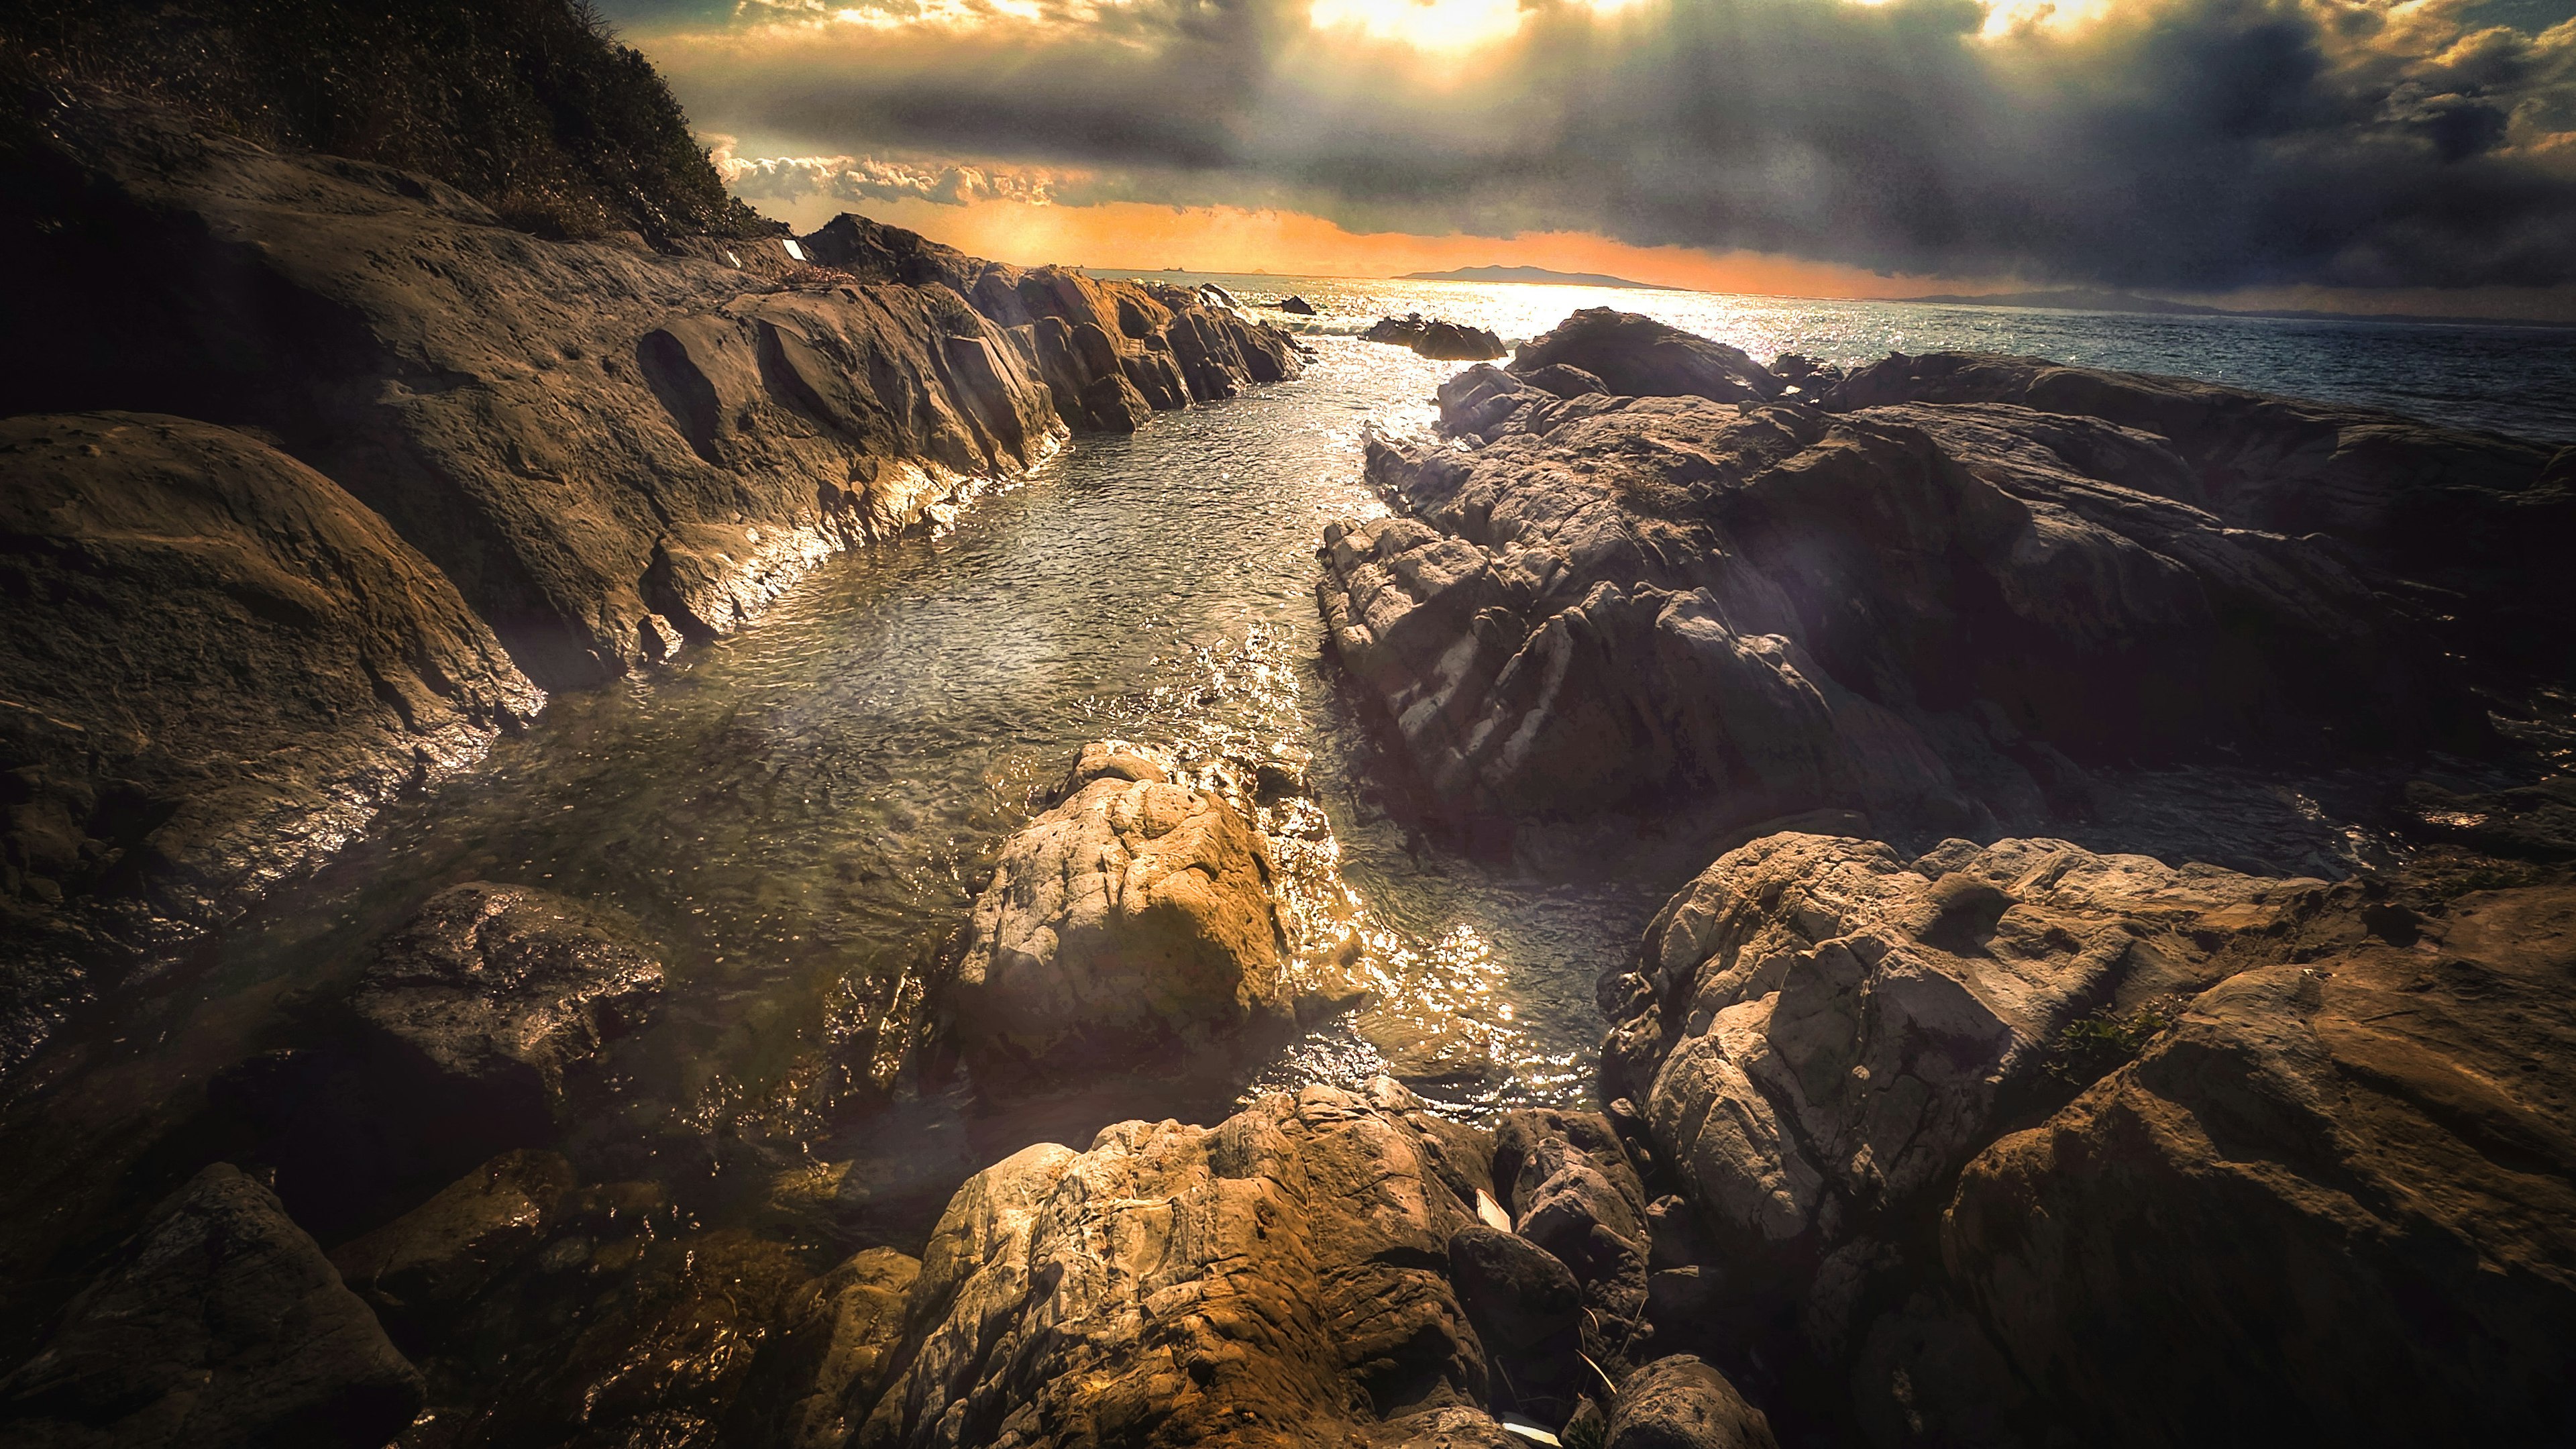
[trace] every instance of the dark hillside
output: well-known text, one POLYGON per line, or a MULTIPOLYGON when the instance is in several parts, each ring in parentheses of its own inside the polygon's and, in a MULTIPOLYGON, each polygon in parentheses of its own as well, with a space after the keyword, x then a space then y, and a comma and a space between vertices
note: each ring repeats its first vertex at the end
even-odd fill
POLYGON ((190 0, 20 0, 0 8, 0 72, 19 84, 84 83, 149 94, 262 145, 301 148, 401 167, 445 180, 488 204, 516 227, 554 237, 588 237, 628 229, 653 237, 763 234, 777 229, 727 194, 667 87, 640 53, 619 43, 584 0, 190 0))

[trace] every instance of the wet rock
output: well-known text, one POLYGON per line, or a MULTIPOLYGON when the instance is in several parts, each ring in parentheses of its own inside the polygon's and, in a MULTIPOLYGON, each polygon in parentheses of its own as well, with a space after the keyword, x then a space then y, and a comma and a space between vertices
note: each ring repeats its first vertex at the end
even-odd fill
POLYGON ((1317 308, 1300 296, 1293 295, 1278 303, 1278 310, 1286 313, 1303 316, 1318 316, 1317 308))
POLYGON ((547 1137, 565 1126, 566 1078, 597 1056, 605 1044, 638 1026, 659 1001, 664 968, 629 925, 605 911, 544 890, 476 882, 455 886, 431 898, 405 927, 382 944, 351 998, 371 1067, 435 1100, 440 1115, 473 1116, 481 1133, 547 1137))
MULTIPOLYGON (((570 1340, 537 1362, 524 1362, 508 1386, 459 1419, 457 1444, 477 1448, 542 1443, 602 1449, 713 1442, 728 1422, 762 1349, 813 1308, 803 1293, 810 1279, 788 1248, 735 1231, 718 1230, 645 1245, 630 1270, 613 1282, 570 1340)), ((826 1405, 806 1405, 829 1417, 826 1405)))
POLYGON ((1777 1449, 1766 1416, 1748 1403, 1722 1373, 1694 1356, 1678 1355, 1649 1363, 1622 1384, 1610 1413, 1604 1449, 1777 1449))
POLYGON ((1963 831, 2035 827, 2086 798, 2084 762, 2204 753, 2220 740, 2276 750, 2476 742, 2487 728, 2444 682, 2453 672, 2418 622, 2317 543, 2235 528, 2165 496, 2188 470, 2159 440, 2094 421, 1997 406, 1881 408, 1843 418, 1788 404, 1743 411, 1697 398, 1555 398, 1499 369, 1469 368, 1442 389, 1444 423, 1466 446, 1371 441, 1367 469, 1395 515, 1328 527, 1319 600, 1335 651, 1442 809, 1464 822, 1595 815, 1610 810, 1685 812, 1709 832, 1819 809, 1858 810, 1880 827, 1963 831))
POLYGON ((399 793, 477 760, 496 732, 531 717, 543 701, 449 582, 379 517, 330 480, 253 435, 176 418, 134 413, 23 416, 0 421, 0 573, 10 578, 10 627, 0 634, 0 1070, 16 1063, 76 994, 112 984, 84 974, 111 949, 163 946, 231 917, 272 883, 325 855, 399 793))
POLYGON ((902 1343, 908 1291, 919 1274, 920 1262, 891 1249, 875 1248, 861 1252, 803 1289, 787 1310, 784 1330, 764 1344, 739 1395, 727 1429, 728 1441, 790 1449, 843 1449, 876 1403, 893 1372, 902 1343))
POLYGON ((1097 378, 1082 394, 1083 416, 1090 430, 1104 432, 1134 432, 1151 417, 1152 408, 1135 386, 1123 373, 1112 372, 1097 378))
POLYGON ((1402 318, 1384 317, 1361 336, 1363 340, 1407 347, 1419 355, 1432 360, 1485 361, 1504 356, 1507 349, 1493 332, 1440 319, 1425 319, 1416 313, 1402 318))
POLYGON ((1767 400, 1780 395, 1783 382, 1739 349, 1681 331, 1654 319, 1604 308, 1576 311, 1555 329, 1522 345, 1513 355, 1510 371, 1526 377, 1559 364, 1597 377, 1611 394, 1639 397, 1698 396, 1722 402, 1767 400))
POLYGON ((2404 794, 2403 815, 2414 830, 2432 838, 2456 841, 2487 854, 2536 861, 2576 860, 2576 779, 2560 777, 2530 785, 2483 792, 2457 793, 2425 781, 2409 782, 2404 794))
POLYGON ((605 910, 527 887, 469 883, 441 892, 379 946, 347 1003, 346 1020, 324 1044, 265 1053, 219 1073, 208 1089, 214 1106, 260 1142, 255 1155, 274 1169, 279 1192, 303 1220, 330 1236, 370 1227, 496 1153, 552 1144, 571 1123, 602 1048, 643 1021, 658 1001, 663 968, 629 925, 605 910))
POLYGON ((1254 1028, 1293 1019, 1282 976, 1287 938, 1271 893, 1272 869, 1266 842, 1223 798, 1170 782, 1155 762, 1108 743, 1086 747, 1066 786, 1065 798, 1012 839, 974 911, 952 996, 959 1040, 979 1083, 992 1088, 1071 1072, 1167 1063, 1254 1028))
POLYGON ((1611 984, 1621 1012, 1603 1052, 1610 1086, 1641 1099, 1659 1153, 1687 1183, 1707 1230, 1804 1285, 1826 1254, 1874 1221, 1919 1215, 2028 1094, 2049 1091, 2050 1072, 2088 1065, 2062 1051, 2069 1026, 2096 1010, 2127 1012, 2208 986, 2245 942, 2279 938, 2321 905, 2322 883, 2258 879, 2202 866, 2179 871, 2143 856, 2099 856, 2060 841, 1952 842, 1912 864, 1877 842, 1794 834, 1770 836, 1721 857, 1650 925, 1637 968, 1611 984))
POLYGON ((2556 1441, 2576 1426, 2576 1187, 2576 1008, 2576 891, 2556 883, 2424 902, 2420 941, 2400 947, 2346 917, 2339 943, 2236 975, 2196 998, 2169 1034, 2042 1125, 1999 1141, 1968 1166, 1941 1229, 1942 1260, 2013 1363, 2061 1420, 2095 1424, 2108 1444, 2168 1444, 2214 1431, 2248 1443, 2287 1436, 2363 1444, 2556 1441))
POLYGON ((519 1149, 492 1159, 402 1217, 335 1250, 330 1258, 345 1283, 368 1303, 401 1341, 416 1346, 428 1341, 451 1315, 532 1254, 556 1226, 559 1208, 576 1184, 570 1163, 555 1153, 519 1149))
POLYGON ((1042 1144, 984 1171, 958 1192, 925 1251, 911 1300, 905 1369, 860 1433, 860 1445, 1224 1442, 1287 1446, 1398 1432, 1383 1423, 1417 1411, 1479 1404, 1486 1390, 1485 1356, 1448 1280, 1448 1244, 1476 1219, 1427 1161, 1422 1137, 1386 1107, 1418 1108, 1400 1088, 1382 1082, 1365 1097, 1320 1086, 1264 1098, 1215 1128, 1133 1122, 1104 1129, 1086 1153, 1042 1144))
POLYGON ((1580 1285, 1585 1314, 1580 1343, 1593 1360, 1615 1372, 1629 1363, 1646 1310, 1650 1240, 1646 1192, 1615 1128, 1603 1114, 1525 1108, 1504 1114, 1495 1131, 1494 1176, 1517 1233, 1567 1265, 1580 1285))
POLYGON ((548 242, 511 229, 456 191, 383 166, 270 151, 201 128, 147 101, 71 90, 49 95, 25 168, 30 182, 0 233, 0 259, 21 282, 0 305, 0 331, 58 339, 48 358, 0 361, 0 392, 27 409, 136 408, 255 424, 371 507, 448 578, 530 677, 550 689, 604 680, 655 653, 644 631, 656 615, 693 639, 728 632, 832 551, 935 517, 976 480, 1017 473, 1047 455, 1062 434, 1043 386, 1027 374, 1003 334, 942 283, 857 282, 785 287, 752 271, 613 243, 548 242))
POLYGON ((424 1400, 421 1376, 393 1347, 364 1303, 346 1288, 317 1245, 287 1218, 274 1196, 227 1163, 209 1166, 152 1212, 136 1238, 74 1303, 44 1351, 0 1380, 0 1436, 27 1446, 185 1446, 224 1449, 279 1445, 376 1449, 408 1425, 424 1400))

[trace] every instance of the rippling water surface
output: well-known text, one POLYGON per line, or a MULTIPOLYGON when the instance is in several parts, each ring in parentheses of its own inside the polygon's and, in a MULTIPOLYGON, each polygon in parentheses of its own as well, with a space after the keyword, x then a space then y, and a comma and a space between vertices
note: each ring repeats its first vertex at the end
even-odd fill
MULTIPOLYGON (((903 1179, 935 1198, 971 1167, 1040 1134, 1083 1140, 1111 1105, 1091 1102, 981 1128, 962 1097, 897 1070, 933 995, 922 989, 997 853, 1084 741, 1117 736, 1195 757, 1311 759, 1314 807, 1270 820, 1330 907, 1311 922, 1317 951, 1355 930, 1378 1004, 1242 1069, 1218 1097, 1142 1106, 1205 1116, 1244 1086, 1398 1069, 1462 1111, 1583 1096, 1598 1025, 1590 988, 1674 883, 1675 860, 1607 882, 1531 878, 1412 836, 1382 798, 1368 739, 1320 661, 1313 549, 1327 521, 1376 509, 1358 476, 1365 430, 1423 427, 1430 389, 1453 368, 1346 336, 1381 312, 1423 310, 1526 338, 1581 305, 1648 311, 1768 357, 1788 349, 1842 362, 1953 346, 2014 351, 2391 406, 2466 425, 2576 437, 2576 334, 2525 330, 2127 317, 1708 297, 1692 293, 1221 278, 1251 302, 1298 291, 1332 314, 1306 325, 1319 354, 1305 379, 1156 421, 1135 439, 1085 438, 1029 479, 983 497, 943 535, 891 541, 829 564, 745 631, 617 688, 557 699, 536 727, 470 775, 391 812, 371 836, 229 934, 165 995, 63 1051, 45 1073, 41 1125, 59 1152, 85 1141, 113 1164, 183 1113, 205 1071, 293 1035, 302 1002, 324 999, 374 939, 434 890, 468 878, 532 884, 617 904, 666 950, 671 986, 660 1021, 619 1049, 617 1102, 573 1144, 588 1171, 688 1179, 732 1211, 775 1212, 797 1182, 822 1211, 865 1214, 874 1181, 903 1179)), ((26 1201, 89 1169, 66 1159, 4 1191, 26 1201)))

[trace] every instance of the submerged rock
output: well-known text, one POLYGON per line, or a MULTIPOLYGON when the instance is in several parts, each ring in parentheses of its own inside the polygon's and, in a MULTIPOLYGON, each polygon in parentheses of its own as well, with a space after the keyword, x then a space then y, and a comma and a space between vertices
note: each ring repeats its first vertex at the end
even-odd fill
POLYGON ((861 1445, 1219 1442, 1285 1446, 1343 1441, 1486 1443, 1474 1415, 1437 1424, 1405 1414, 1483 1402, 1488 1360, 1448 1278, 1450 1245, 1477 1217, 1444 1180, 1421 1133, 1406 1122, 1409 1094, 1383 1081, 1367 1097, 1320 1086, 1265 1098, 1214 1128, 1133 1122, 1104 1129, 1087 1152, 1036 1145, 981 1173, 958 1192, 933 1235, 911 1296, 904 1370, 856 1440, 861 1445))
POLYGON ((267 1052, 219 1073, 208 1089, 213 1105, 256 1138, 258 1158, 274 1167, 279 1191, 303 1220, 331 1234, 365 1227, 498 1152, 553 1145, 572 1123, 603 1048, 644 1021, 658 1001, 664 969, 629 924, 607 911, 533 888, 467 882, 439 893, 377 947, 333 1034, 315 1045, 267 1052))
POLYGON ((1258 1025, 1289 1020, 1286 933, 1271 893, 1273 870, 1265 840, 1222 797, 1170 782, 1161 766, 1112 743, 1086 746, 1057 804, 1012 839, 975 909, 951 994, 960 1043, 979 1081, 989 1087, 1073 1073, 1165 1067, 1258 1025))
POLYGON ((0 863, 0 1069, 15 1064, 74 995, 103 984, 81 974, 115 947, 146 948, 227 919, 267 887, 336 848, 398 794, 478 759, 496 732, 532 716, 543 701, 450 583, 382 519, 330 480, 253 435, 177 418, 129 413, 24 416, 0 421, 0 572, 10 577, 10 628, 0 632, 0 765, 8 777, 0 863))
POLYGON ((1318 316, 1317 308, 1301 296, 1292 295, 1278 304, 1278 310, 1290 314, 1304 316, 1318 316))
POLYGON ((427 1340, 458 1311, 533 1253, 550 1235, 576 1180, 570 1163, 555 1153, 516 1149, 492 1159, 397 1220, 335 1250, 330 1257, 344 1279, 403 1340, 415 1344, 427 1340))
POLYGON ((0 1437, 32 1449, 183 1449, 260 1449, 277 1444, 329 1449, 377 1449, 409 1425, 424 1400, 422 1377, 390 1343, 368 1307, 346 1288, 318 1246, 285 1215, 274 1196, 227 1163, 208 1167, 152 1212, 137 1236, 70 1309, 44 1351, 0 1380, 0 1437))
POLYGON ((1507 349, 1492 331, 1438 319, 1426 319, 1415 313, 1402 318, 1384 317, 1361 336, 1363 340, 1407 347, 1419 355, 1432 360, 1485 361, 1505 355, 1507 349))

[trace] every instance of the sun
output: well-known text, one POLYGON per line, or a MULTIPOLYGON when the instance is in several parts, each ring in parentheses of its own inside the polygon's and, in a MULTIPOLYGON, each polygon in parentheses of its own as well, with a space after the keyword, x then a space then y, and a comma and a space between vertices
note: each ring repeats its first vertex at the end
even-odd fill
MULTIPOLYGON (((1452 53, 1487 47, 1513 38, 1535 11, 1522 0, 1312 0, 1308 17, 1314 30, 1355 36, 1379 43, 1402 45, 1423 52, 1452 53)), ((1570 8, 1599 15, 1625 9, 1642 0, 1575 0, 1570 8)))

